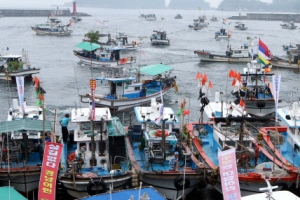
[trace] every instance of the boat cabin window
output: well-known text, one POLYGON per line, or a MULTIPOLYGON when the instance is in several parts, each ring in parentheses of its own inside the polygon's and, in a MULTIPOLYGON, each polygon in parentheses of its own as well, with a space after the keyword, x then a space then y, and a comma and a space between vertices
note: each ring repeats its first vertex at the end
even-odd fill
POLYGON ((220 138, 219 140, 219 143, 222 148, 223 148, 223 142, 220 138))
POLYGON ((140 89, 140 87, 134 87, 135 92, 136 91, 139 91, 140 89))
POLYGON ((235 147, 235 142, 230 140, 231 141, 225 141, 225 143, 227 146, 231 146, 235 147))
POLYGON ((249 141, 243 141, 242 144, 244 147, 249 147, 249 141))
POLYGON ((121 82, 117 82, 117 86, 122 86, 123 83, 121 82))
POLYGON ((83 130, 90 130, 90 122, 82 122, 80 125, 80 129, 83 130))
POLYGON ((82 153, 86 152, 87 148, 86 150, 86 143, 79 143, 80 152, 82 153))
POLYGON ((234 51, 235 54, 241 54, 241 51, 234 51))

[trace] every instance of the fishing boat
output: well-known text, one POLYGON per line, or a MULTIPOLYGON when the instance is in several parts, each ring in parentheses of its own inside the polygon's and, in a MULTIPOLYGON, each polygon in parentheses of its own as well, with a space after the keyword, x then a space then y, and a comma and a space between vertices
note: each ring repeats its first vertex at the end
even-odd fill
POLYGON ((247 112, 249 114, 252 116, 261 117, 265 117, 269 116, 270 118, 274 116, 275 108, 275 103, 273 95, 273 90, 272 83, 268 82, 267 78, 275 74, 268 73, 270 70, 270 68, 264 68, 258 65, 257 60, 253 60, 249 63, 247 63, 247 67, 243 69, 243 73, 235 72, 231 70, 229 74, 229 77, 233 78, 232 84, 233 88, 232 94, 235 98, 234 103, 238 105, 242 99, 244 101, 247 112))
POLYGON ((296 101, 289 106, 284 107, 277 110, 277 114, 283 123, 284 126, 263 127, 259 130, 268 145, 272 146, 277 156, 283 160, 281 165, 289 165, 298 168, 300 161, 300 144, 299 139, 300 131, 300 114, 299 110, 300 102, 296 101))
MULTIPOLYGON (((171 77, 170 74, 173 68, 162 64, 157 64, 155 65, 150 65, 142 67, 139 70, 141 74, 145 74, 152 77, 152 78, 140 82, 138 77, 138 83, 133 83, 133 81, 137 79, 134 77, 99 77, 95 79, 102 82, 107 81, 109 87, 105 90, 104 88, 99 87, 101 94, 96 91, 95 98, 95 102, 96 106, 103 107, 107 107, 115 111, 119 111, 127 109, 133 107, 137 105, 145 104, 151 101, 151 98, 160 98, 161 94, 164 95, 172 89, 178 90, 175 79, 177 77, 171 77), (162 74, 166 74, 166 77, 162 77, 162 74)), ((81 101, 86 102, 90 101, 91 97, 90 93, 84 95, 80 95, 81 101)))
POLYGON ((300 69, 300 57, 297 55, 290 54, 289 57, 289 59, 286 59, 275 56, 272 57, 271 60, 272 67, 284 68, 291 69, 300 69))
MULTIPOLYGON (((231 48, 231 44, 227 46, 227 50, 225 53, 225 55, 212 53, 208 51, 202 50, 198 50, 194 51, 194 54, 197 54, 200 59, 200 62, 219 62, 238 63, 247 63, 251 61, 252 59, 252 53, 251 49, 255 49, 254 48, 252 44, 248 45, 249 44, 244 44, 243 46, 236 48, 231 48)), ((254 60, 256 57, 255 52, 254 54, 254 60)))
POLYGON ((219 21, 217 17, 213 16, 210 20, 210 21, 215 22, 219 21))
POLYGON ((243 23, 238 23, 235 27, 235 29, 240 30, 246 30, 249 28, 243 23))
POLYGON ((210 168, 212 171, 208 178, 209 182, 222 194, 221 182, 219 174, 219 170, 218 151, 222 151, 233 148, 236 148, 236 155, 239 184, 242 196, 245 196, 260 192, 259 188, 265 184, 266 175, 272 185, 278 184, 280 190, 286 190, 294 183, 296 175, 294 166, 286 166, 282 167, 281 162, 270 150, 272 150, 269 146, 261 142, 261 140, 257 135, 259 131, 249 123, 256 122, 266 122, 270 120, 269 118, 259 118, 251 117, 244 111, 244 104, 235 105, 221 101, 219 93, 216 93, 215 102, 210 102, 207 97, 206 92, 202 92, 203 87, 205 90, 206 85, 201 87, 199 98, 201 107, 199 122, 192 122, 187 125, 188 132, 192 139, 193 149, 198 151, 200 155, 200 161, 204 163, 204 168, 210 168), (213 119, 214 123, 208 122, 204 122, 204 118, 203 113, 205 113, 209 119, 213 119))
POLYGON ((146 21, 155 21, 156 19, 156 15, 154 14, 146 14, 144 17, 146 21))
POLYGON ((73 15, 70 20, 70 22, 75 22, 73 23, 82 22, 82 18, 78 16, 74 15, 73 15))
POLYGON ((222 28, 221 27, 220 31, 215 32, 215 39, 230 39, 231 37, 231 31, 226 32, 226 29, 222 28))
POLYGON ((71 24, 72 22, 68 23, 70 24, 64 25, 59 25, 55 26, 47 25, 38 25, 34 27, 32 27, 32 30, 36 32, 37 35, 46 35, 63 36, 70 36, 73 32, 72 30, 68 30, 68 28, 71 24))
POLYGON ((50 121, 42 120, 33 120, 24 116, 22 119, 0 122, 0 129, 1 147, 2 151, 1 155, 0 184, 2 186, 11 186, 18 191, 28 197, 28 194, 37 189, 40 181, 40 177, 43 153, 43 140, 42 142, 43 135, 43 131, 46 135, 50 135, 53 127, 50 121))
POLYGON ((142 187, 130 189, 123 190, 96 195, 79 199, 80 200, 95 200, 99 199, 103 200, 122 199, 131 200, 129 199, 135 200, 133 199, 142 200, 148 200, 152 199, 159 200, 165 200, 167 199, 151 186, 147 186, 149 187, 142 187))
POLYGON ((76 47, 82 49, 80 50, 73 50, 74 55, 79 58, 81 63, 88 65, 92 65, 94 67, 120 68, 121 67, 125 64, 129 64, 137 62, 136 61, 136 57, 132 56, 129 56, 123 57, 124 52, 123 54, 122 50, 126 49, 121 47, 100 46, 99 44, 87 42, 84 41, 76 45, 76 47))
POLYGON ((180 14, 176 14, 175 19, 182 19, 182 15, 180 14))
POLYGON ((288 52, 287 53, 287 55, 291 55, 289 54, 295 55, 300 53, 300 44, 290 44, 288 45, 284 45, 282 46, 284 51, 288 52))
POLYGON ((69 195, 77 199, 85 197, 89 195, 93 195, 107 192, 107 188, 118 189, 124 189, 126 185, 130 186, 131 174, 126 163, 127 157, 127 153, 125 145, 125 138, 126 134, 118 117, 112 117, 109 108, 93 108, 87 107, 85 108, 72 109, 70 122, 77 124, 73 134, 74 141, 64 145, 61 161, 63 167, 60 171, 59 180, 69 195), (91 121, 93 115, 92 112, 94 113, 94 120, 91 121))
POLYGON ((173 125, 178 123, 179 121, 173 109, 168 107, 163 107, 163 104, 159 103, 152 99, 150 107, 135 107, 134 109, 137 121, 142 124, 133 125, 132 129, 126 139, 126 143, 130 161, 132 166, 139 176, 139 180, 143 182, 146 185, 151 185, 168 199, 177 199, 189 194, 193 190, 195 189, 203 176, 200 163, 183 140, 183 137, 178 130, 172 129, 173 125), (169 162, 174 152, 179 153, 179 160, 174 170, 169 170, 169 162), (161 129, 155 129, 155 122, 157 123, 162 121, 161 129))
POLYGON ((280 24, 280 26, 284 29, 292 29, 292 30, 297 28, 298 26, 295 25, 293 21, 289 22, 283 24, 280 24))
POLYGON ((126 48, 125 50, 128 51, 132 51, 137 50, 140 46, 141 42, 137 40, 133 40, 130 42, 128 42, 128 36, 129 38, 128 34, 127 34, 120 32, 119 32, 116 37, 115 44, 115 46, 118 46, 126 48))
POLYGON ((30 77, 30 79, 33 74, 38 74, 40 70, 40 68, 35 68, 31 67, 28 56, 27 52, 23 49, 22 50, 22 54, 10 54, 0 55, 0 79, 8 80, 15 79, 16 76, 19 76, 30 77))
POLYGON ((152 45, 168 45, 170 44, 170 40, 167 38, 167 34, 166 31, 163 31, 156 30, 152 31, 155 32, 151 35, 150 40, 152 45))

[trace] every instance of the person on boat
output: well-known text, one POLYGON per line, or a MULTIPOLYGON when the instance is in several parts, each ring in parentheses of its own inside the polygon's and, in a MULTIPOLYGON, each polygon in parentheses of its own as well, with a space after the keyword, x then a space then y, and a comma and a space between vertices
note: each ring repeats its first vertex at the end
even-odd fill
POLYGON ((67 127, 70 120, 69 115, 70 114, 65 114, 65 117, 60 120, 59 122, 62 128, 62 130, 63 142, 66 143, 68 142, 69 134, 67 127))
POLYGON ((169 171, 175 171, 177 163, 178 163, 178 159, 179 153, 176 151, 169 161, 169 171))

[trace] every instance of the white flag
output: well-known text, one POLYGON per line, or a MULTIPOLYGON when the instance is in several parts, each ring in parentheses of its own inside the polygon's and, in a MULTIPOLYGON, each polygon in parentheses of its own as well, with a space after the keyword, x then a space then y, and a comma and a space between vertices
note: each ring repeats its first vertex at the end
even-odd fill
POLYGON ((23 114, 25 113, 24 102, 24 77, 22 76, 16 76, 17 89, 18 93, 20 106, 22 109, 23 114))
POLYGON ((273 90, 274 92, 273 97, 275 101, 275 107, 276 111, 275 118, 276 116, 275 120, 277 121, 277 111, 278 107, 279 95, 280 87, 281 75, 273 75, 272 78, 273 90))

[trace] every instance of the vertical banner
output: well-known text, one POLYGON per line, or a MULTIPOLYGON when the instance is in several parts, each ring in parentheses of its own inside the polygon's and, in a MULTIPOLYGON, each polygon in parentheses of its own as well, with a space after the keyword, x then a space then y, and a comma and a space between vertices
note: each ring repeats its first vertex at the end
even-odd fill
POLYGON ((275 119, 277 123, 277 113, 278 105, 279 97, 280 85, 281 79, 281 75, 273 75, 272 78, 273 90, 274 92, 273 97, 275 101, 275 110, 276 108, 275 119))
POLYGON ((55 198, 56 186, 56 181, 58 169, 62 152, 63 146, 63 144, 50 142, 45 142, 45 146, 42 166, 40 179, 38 196, 38 200, 54 200, 55 198))
POLYGON ((234 148, 224 151, 218 152, 218 158, 219 162, 220 174, 221 179, 223 196, 224 200, 241 200, 240 188, 239 185, 237 168, 236 163, 236 153, 234 148))
MULTIPOLYGON (((16 81, 18 94, 20 106, 22 109, 23 114, 25 113, 24 102, 24 77, 22 76, 16 76, 16 81)), ((15 107, 14 109, 16 109, 15 107)))
POLYGON ((94 79, 90 79, 90 85, 92 100, 92 106, 91 119, 92 121, 95 120, 95 98, 94 100, 96 85, 96 80, 94 79))

